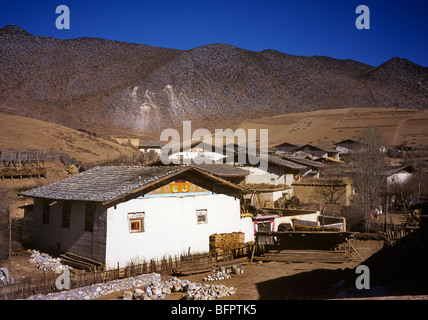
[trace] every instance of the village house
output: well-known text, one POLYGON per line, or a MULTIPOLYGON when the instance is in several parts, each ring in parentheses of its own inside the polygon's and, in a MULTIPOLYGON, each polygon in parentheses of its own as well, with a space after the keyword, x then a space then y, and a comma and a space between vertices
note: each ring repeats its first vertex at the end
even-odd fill
POLYGON ((354 149, 358 148, 360 146, 360 142, 357 141, 352 139, 345 139, 335 144, 335 149, 341 153, 339 154, 346 154, 350 152, 354 149))
POLYGON ((267 184, 276 186, 286 184, 291 185, 295 178, 304 174, 311 169, 299 163, 286 160, 279 157, 268 155, 263 160, 262 156, 250 153, 246 148, 238 145, 229 146, 216 150, 215 146, 209 144, 204 142, 197 142, 192 144, 189 148, 172 154, 169 157, 170 161, 174 159, 185 163, 186 160, 195 163, 223 163, 243 169, 249 172, 245 180, 246 184, 267 184), (263 161, 267 161, 267 167, 260 165, 263 161))
POLYGON ((328 166, 324 163, 304 158, 287 156, 288 155, 282 155, 281 158, 282 158, 291 162, 292 162, 303 165, 311 170, 308 170, 302 174, 302 178, 310 177, 311 178, 319 178, 320 172, 321 170, 326 168, 328 166))
POLYGON ((112 137, 116 142, 122 145, 130 145, 138 148, 139 144, 139 139, 138 137, 130 136, 128 137, 124 136, 116 136, 112 137))
POLYGON ((139 143, 138 146, 140 151, 143 152, 154 152, 160 155, 162 150, 163 144, 161 141, 157 140, 147 140, 139 139, 139 143))
POLYGON ((395 186, 399 186, 403 185, 407 183, 415 176, 414 174, 416 170, 413 166, 409 165, 405 165, 403 166, 397 166, 389 168, 383 172, 382 171, 382 176, 384 177, 386 184, 387 189, 388 189, 395 186))
POLYGON ((181 146, 177 152, 173 152, 169 155, 169 159, 175 163, 181 163, 181 164, 185 161, 195 161, 199 163, 211 163, 218 162, 222 163, 225 156, 222 147, 222 151, 216 150, 216 146, 204 141, 194 141, 188 146, 185 147, 181 146))
POLYGON ((285 142, 275 146, 274 145, 275 153, 281 154, 282 153, 286 153, 290 152, 295 149, 302 146, 302 144, 286 142, 285 142))
POLYGON ((332 200, 335 204, 344 205, 350 205, 354 191, 351 180, 345 177, 340 178, 320 179, 309 179, 293 182, 294 195, 299 199, 301 203, 310 204, 331 204, 332 200))
MULTIPOLYGON (((239 184, 245 185, 258 193, 257 198, 258 204, 262 206, 273 206, 275 201, 282 197, 289 198, 293 196, 292 183, 313 170, 300 163, 289 161, 276 156, 268 155, 264 158, 259 154, 254 154, 248 151, 246 147, 237 144, 229 145, 219 149, 212 145, 205 142, 196 142, 191 144, 188 148, 182 148, 177 152, 169 155, 169 160, 196 163, 206 162, 210 163, 215 162, 224 164, 244 170, 248 173, 245 177, 245 180, 239 184), (267 165, 260 165, 263 163, 267 165)), ((163 160, 159 160, 155 164, 160 164, 163 160)), ((213 164, 213 168, 217 164, 213 164)), ((317 165, 322 167, 322 164, 317 165)))
POLYGON ((313 160, 316 160, 318 158, 322 158, 336 160, 340 160, 339 155, 340 152, 338 150, 322 146, 318 146, 309 144, 307 144, 296 148, 291 151, 291 155, 298 156, 302 156, 302 154, 307 154, 313 157, 313 160))
POLYGON ((240 198, 251 191, 194 166, 178 166, 116 167, 107 167, 96 167, 59 182, 23 192, 20 195, 34 198, 34 205, 26 213, 26 229, 32 244, 43 251, 57 254, 69 253, 98 262, 108 269, 133 263, 170 256, 178 256, 183 253, 209 252, 209 236, 216 233, 245 232, 245 242, 254 240, 254 224, 250 217, 241 217, 240 206, 240 198))

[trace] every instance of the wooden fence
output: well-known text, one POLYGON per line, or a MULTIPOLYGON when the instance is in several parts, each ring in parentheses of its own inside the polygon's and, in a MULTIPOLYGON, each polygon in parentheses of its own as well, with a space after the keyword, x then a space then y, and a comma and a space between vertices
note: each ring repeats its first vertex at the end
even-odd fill
POLYGON ((38 177, 46 175, 45 160, 45 156, 43 150, 0 150, 0 178, 3 179, 6 177, 10 177, 12 180, 15 176, 21 178, 26 176, 31 177, 37 176, 38 177))
POLYGON ((73 164, 81 168, 83 164, 66 154, 51 152, 46 152, 42 150, 14 150, 8 149, 6 150, 0 150, 0 179, 4 179, 5 177, 13 179, 15 177, 21 178, 26 177, 36 177, 40 178, 42 176, 46 177, 46 162, 62 162, 65 166, 69 166, 73 164))
MULTIPOLYGON (((44 271, 42 276, 36 277, 25 277, 14 278, 14 284, 9 285, 4 287, 0 287, 0 300, 6 300, 25 299, 32 295, 52 293, 60 291, 56 286, 56 280, 61 275, 51 271, 44 271)), ((70 274, 70 289, 74 289, 91 285, 98 283, 102 283, 114 280, 119 279, 120 270, 111 270, 107 271, 95 271, 83 273, 70 274)))
POLYGON ((6 167, 8 168, 17 167, 21 168, 26 167, 39 167, 45 164, 45 156, 43 150, 13 150, 9 149, 7 150, 0 150, 0 168, 2 169, 6 167))
POLYGON ((374 222, 366 222, 366 232, 373 233, 382 232, 386 232, 387 230, 392 231, 399 231, 405 229, 406 225, 406 223, 394 223, 374 222))
MULTIPOLYGON (((189 254, 184 254, 177 257, 166 257, 159 260, 152 260, 138 264, 131 263, 125 267, 118 266, 117 268, 108 270, 97 270, 85 272, 77 272, 73 274, 73 269, 70 273, 70 289, 74 289, 100 283, 151 273, 159 273, 162 275, 172 274, 175 269, 186 267, 198 266, 202 264, 208 265, 220 261, 231 260, 239 256, 249 253, 241 249, 233 252, 223 253, 221 256, 213 253, 189 254)), ((61 275, 51 271, 43 271, 43 275, 39 277, 15 277, 11 276, 14 280, 14 284, 2 287, 0 287, 0 300, 8 300, 25 299, 33 295, 51 293, 61 291, 56 286, 56 280, 61 275)))
POLYGON ((384 236, 384 242, 386 246, 394 246, 402 243, 404 239, 410 236, 414 236, 414 228, 407 227, 407 223, 395 223, 373 222, 366 222, 366 231, 370 233, 382 233, 384 236))

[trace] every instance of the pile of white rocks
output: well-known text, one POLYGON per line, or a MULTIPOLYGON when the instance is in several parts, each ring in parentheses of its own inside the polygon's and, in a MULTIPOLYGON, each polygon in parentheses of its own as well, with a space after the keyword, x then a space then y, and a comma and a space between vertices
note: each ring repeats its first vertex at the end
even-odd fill
MULTIPOLYGON (((35 250, 31 250, 31 258, 27 261, 31 264, 35 264, 35 267, 46 271, 52 271, 59 272, 63 270, 64 270, 65 266, 61 264, 61 262, 60 258, 54 258, 49 255, 45 253, 40 253, 39 251, 35 250)), ((72 269, 71 267, 67 266, 67 268, 72 269)))
POLYGON ((201 280, 206 281, 216 281, 229 279, 232 277, 224 272, 220 271, 219 272, 209 275, 206 276, 201 280))
POLYGON ((186 280, 182 280, 174 277, 165 281, 155 281, 146 286, 145 290, 139 289, 135 289, 134 292, 128 291, 124 291, 123 296, 123 300, 160 300, 165 299, 166 295, 170 294, 173 292, 183 292, 182 299, 187 300, 211 300, 235 294, 236 293, 236 289, 232 287, 228 287, 221 284, 208 285, 204 285, 186 280))
POLYGON ((4 267, 1 267, 0 270, 0 287, 2 286, 6 286, 14 283, 13 277, 12 279, 9 274, 8 268, 4 267))
POLYGON ((55 293, 50 293, 46 295, 35 295, 26 299, 29 300, 89 300, 100 297, 104 295, 124 290, 128 290, 135 287, 141 287, 148 286, 152 283, 159 282, 161 278, 160 274, 155 273, 151 273, 128 278, 110 281, 109 282, 96 284, 71 290, 67 290, 55 293))
POLYGON ((236 289, 233 287, 228 287, 224 285, 220 284, 215 284, 211 285, 205 284, 206 285, 196 284, 193 290, 187 289, 181 299, 188 300, 211 300, 228 296, 232 295, 236 293, 236 289))

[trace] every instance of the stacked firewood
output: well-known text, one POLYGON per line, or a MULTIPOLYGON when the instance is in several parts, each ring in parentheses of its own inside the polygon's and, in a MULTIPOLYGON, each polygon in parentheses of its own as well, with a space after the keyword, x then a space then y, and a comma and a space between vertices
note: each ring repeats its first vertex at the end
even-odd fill
POLYGON ((230 251, 242 248, 245 246, 245 234, 242 232, 231 232, 233 233, 212 234, 210 237, 210 251, 216 253, 222 253, 226 251, 230 251))
POLYGON ((340 228, 330 227, 324 227, 324 229, 323 230, 322 226, 309 226, 296 224, 294 227, 294 231, 325 231, 340 232, 341 230, 340 228))

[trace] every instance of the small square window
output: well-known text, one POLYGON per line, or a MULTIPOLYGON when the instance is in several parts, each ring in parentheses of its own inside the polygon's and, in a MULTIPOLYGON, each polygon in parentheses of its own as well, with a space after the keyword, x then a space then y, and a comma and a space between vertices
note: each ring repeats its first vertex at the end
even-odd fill
POLYGON ((208 223, 207 218, 207 210, 205 209, 203 210, 198 210, 196 211, 197 219, 197 224, 206 224, 208 223))
POLYGON ((144 232, 143 225, 143 218, 139 218, 137 219, 130 219, 129 222, 129 232, 133 233, 138 232, 144 232))
POLYGON ((138 213, 129 213, 128 216, 128 228, 130 233, 135 233, 144 232, 144 220, 145 214, 142 212, 138 213))

